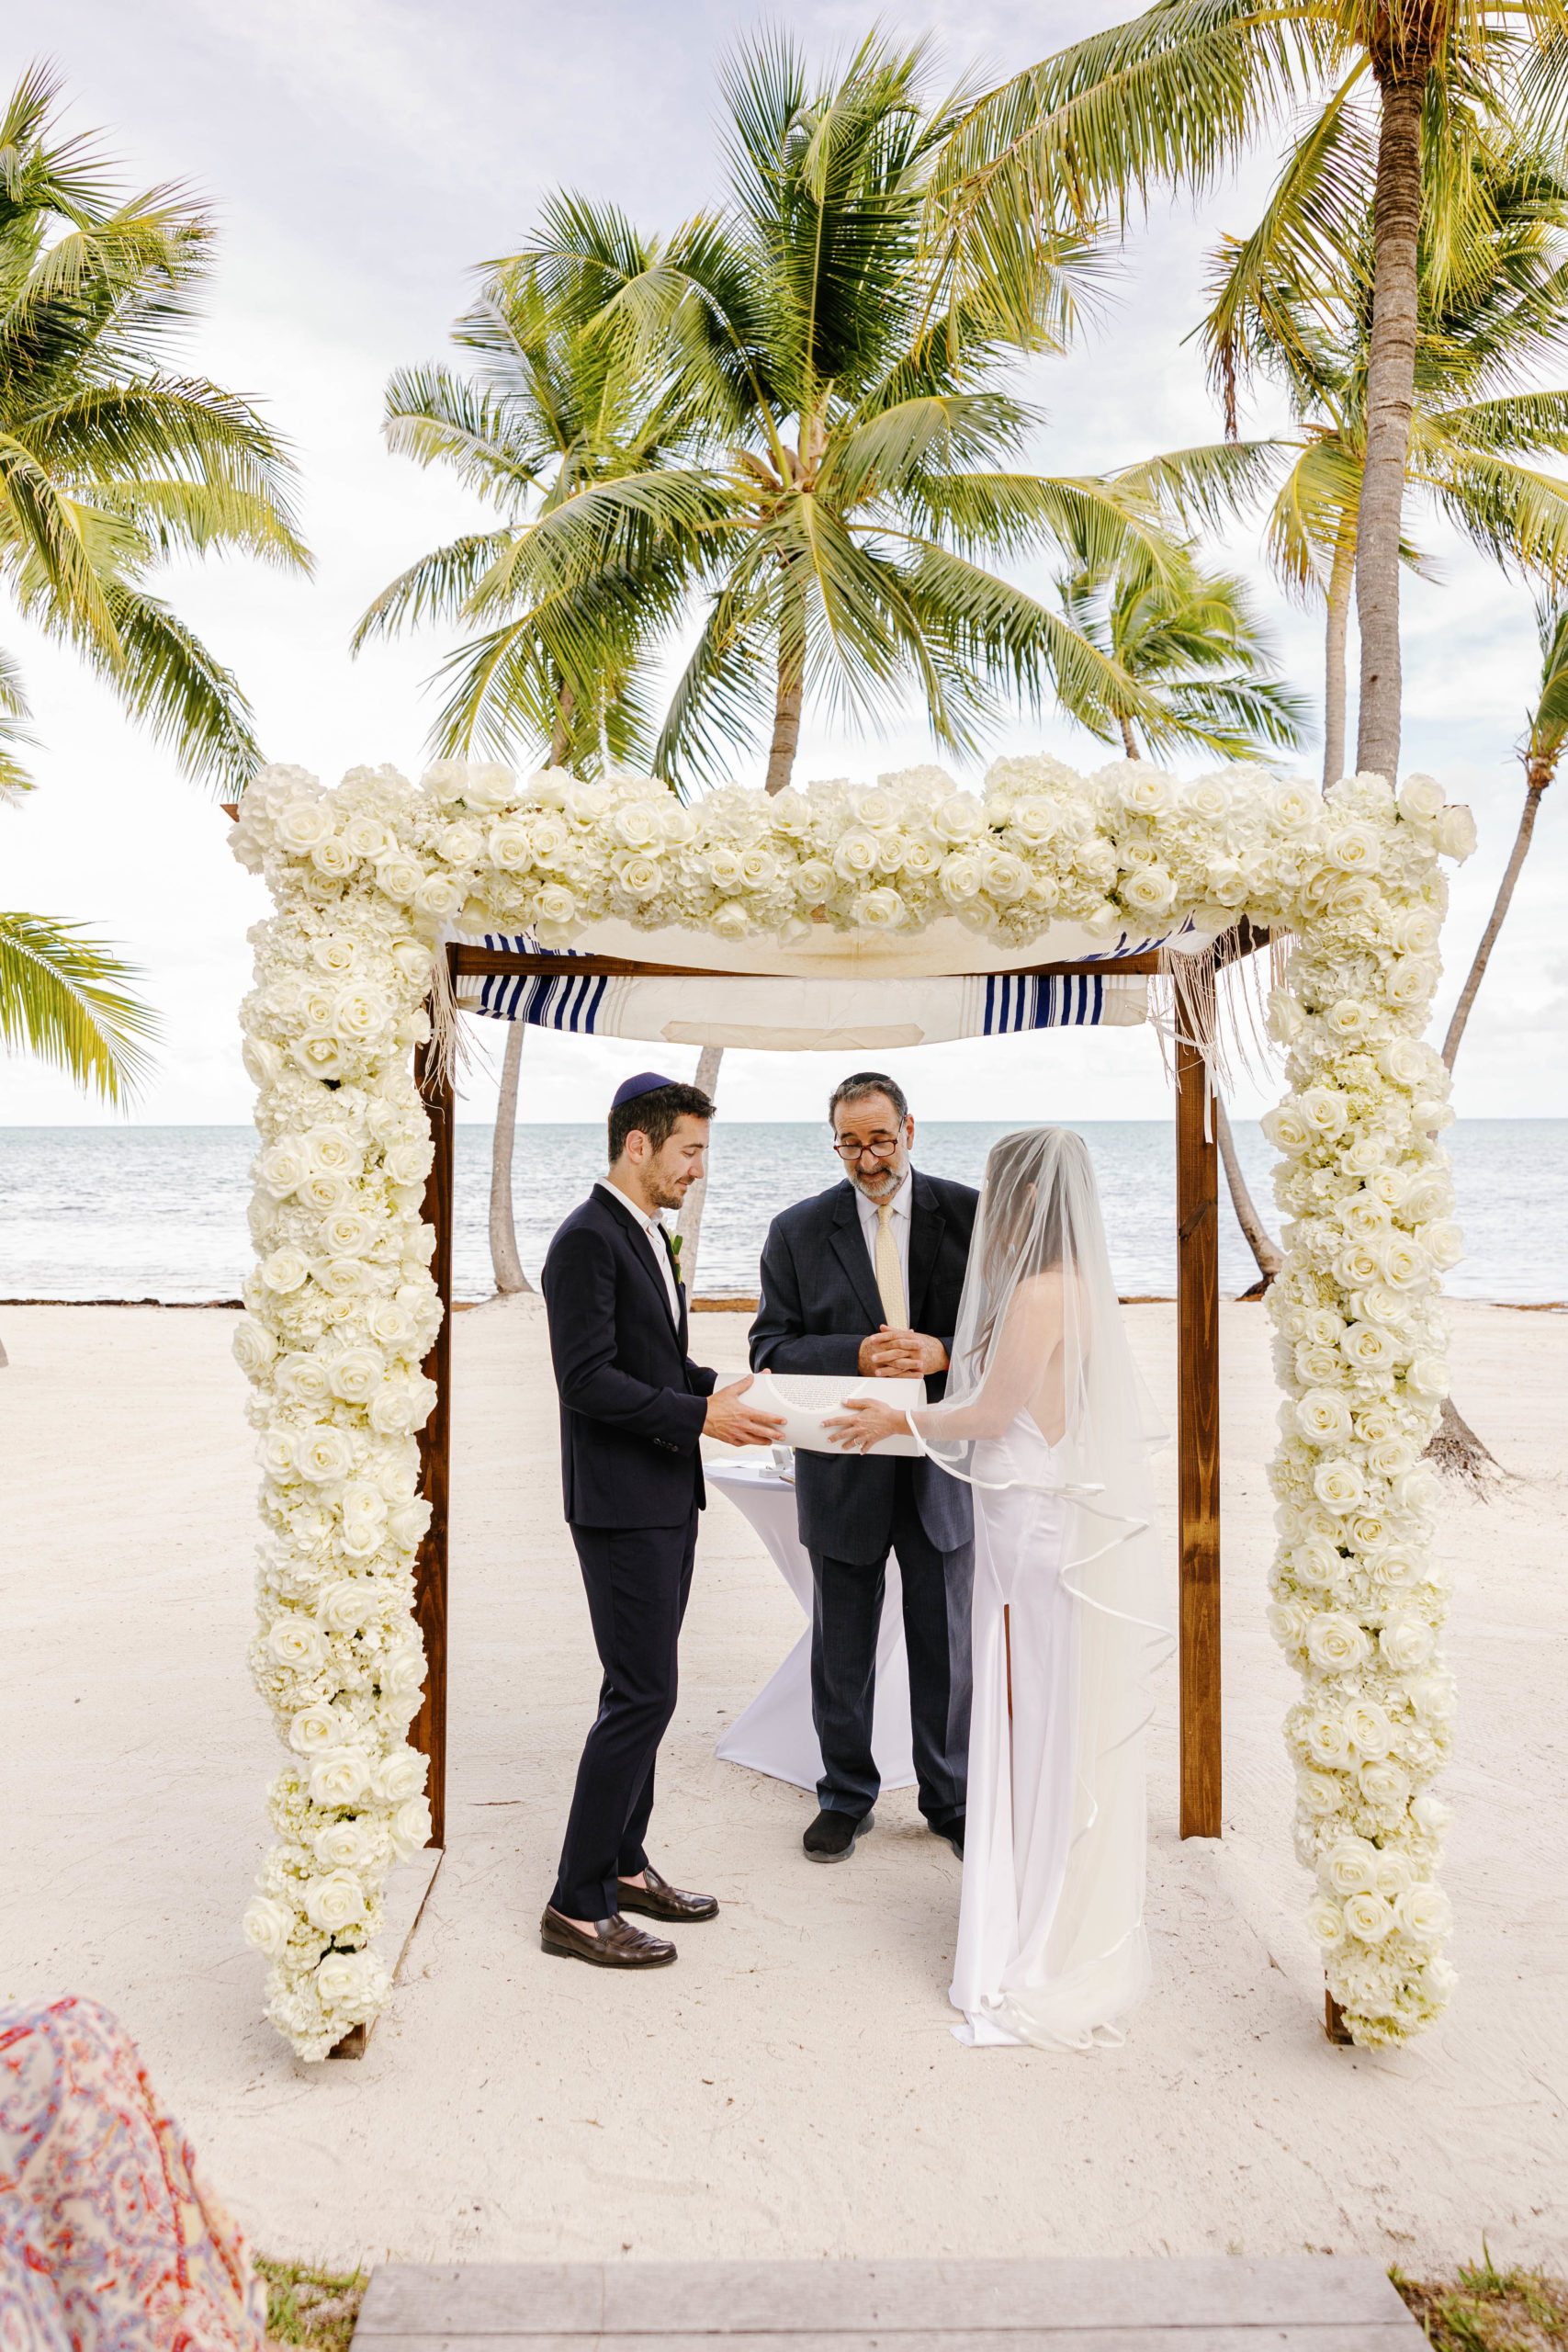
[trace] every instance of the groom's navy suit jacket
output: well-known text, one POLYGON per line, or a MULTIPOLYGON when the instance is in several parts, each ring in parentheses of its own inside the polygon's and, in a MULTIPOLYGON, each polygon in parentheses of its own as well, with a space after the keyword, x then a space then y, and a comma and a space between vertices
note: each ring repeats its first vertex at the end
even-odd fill
POLYGON ((688 1359, 686 1291, 678 1283, 679 1318, 671 1318, 667 1290, 643 1230, 609 1192, 597 1184, 590 1197, 566 1218, 552 1239, 541 1276, 560 1407, 563 1497, 567 1521, 595 1528, 685 1528, 693 1509, 705 1502, 699 1439, 716 1374, 688 1359))
MULTIPOLYGON (((845 1181, 779 1215, 771 1226, 761 1259, 760 1306, 750 1332, 750 1362, 757 1372, 854 1374, 862 1339, 878 1330, 886 1319, 852 1184, 845 1181)), ((795 1457, 800 1540, 813 1552, 841 1560, 867 1563, 885 1557, 891 1539, 898 1458, 840 1457, 801 1451, 795 1457)), ((941 1339, 951 1354, 978 1198, 971 1187, 913 1172, 908 1290, 912 1328, 941 1339)), ((920 1521, 931 1544, 951 1553, 973 1540, 970 1490, 923 1457, 908 1464, 920 1521)), ((926 1380, 929 1401, 944 1394, 945 1374, 926 1380)))

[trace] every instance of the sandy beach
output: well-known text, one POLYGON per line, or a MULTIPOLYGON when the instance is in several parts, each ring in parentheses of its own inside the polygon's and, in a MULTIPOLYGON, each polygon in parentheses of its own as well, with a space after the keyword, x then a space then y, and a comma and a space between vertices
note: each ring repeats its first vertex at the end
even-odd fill
MULTIPOLYGON (((1308 1885, 1289 1851, 1290 1778, 1279 1730, 1293 1685, 1263 1625, 1270 1509, 1264 1475, 1277 1406, 1258 1307, 1224 1308, 1226 1838, 1181 1845, 1175 1835, 1174 1668, 1164 1675, 1153 1760, 1150 1901, 1156 1984, 1125 2047, 1086 2057, 959 2047, 945 2000, 960 1872, 901 1792, 847 1869, 811 1869, 798 1849, 808 1797, 714 1759, 712 1744, 796 1639, 800 1614, 738 1511, 717 1498, 707 1514, 683 1653, 682 1702, 663 1757, 653 1852, 668 1875, 721 1896, 720 1921, 685 1935, 678 1968, 632 1983, 545 1960, 536 1932, 597 1677, 582 1595, 558 1503, 555 1408, 541 1317, 523 1307, 467 1312, 457 1320, 449 1848, 395 2001, 362 2063, 303 2066, 259 2019, 262 1969, 237 1932, 266 1831, 260 1796, 277 1750, 246 1673, 255 1475, 227 1313, 49 1307, 3 1310, 6 1803, 0 1997, 81 1991, 110 2005, 261 2248, 335 2260, 1365 2252, 1417 2270, 1476 2254, 1560 2261, 1568 2213, 1568 1794, 1560 1692, 1568 1644, 1568 1317, 1456 1306, 1455 1392, 1512 1476, 1489 1505, 1453 1497, 1439 1538, 1457 1581, 1450 1654, 1461 1688, 1449 1869, 1461 1986, 1444 2024, 1407 2053, 1333 2050, 1321 2035, 1322 1976, 1300 1918, 1308 1885)), ((1174 1310, 1129 1309, 1135 1348, 1163 1406, 1174 1412, 1174 1310)), ((699 1317, 693 1352, 723 1367, 743 1363, 745 1317, 699 1317)), ((1175 1457, 1161 1469, 1169 1537, 1175 1457)))

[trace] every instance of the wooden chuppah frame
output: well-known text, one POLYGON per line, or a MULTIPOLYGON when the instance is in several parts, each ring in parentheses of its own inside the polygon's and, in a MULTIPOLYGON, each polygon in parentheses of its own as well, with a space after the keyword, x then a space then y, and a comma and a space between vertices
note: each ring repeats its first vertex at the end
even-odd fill
MULTIPOLYGON (((1179 1601, 1179 1835, 1219 1838, 1222 1833, 1222 1753, 1217 1148, 1209 1076, 1194 1020, 1181 1017, 1185 993, 1178 977, 1174 1055, 1177 1140, 1179 1601)), ((434 1155, 423 1208, 436 1238, 430 1269, 444 1307, 440 1329, 423 1369, 437 1388, 436 1401, 420 1436, 421 1491, 432 1504, 431 1524, 417 1556, 415 1611, 426 1653, 426 1676, 421 1708, 408 1736, 427 1759, 432 1848, 445 1847, 446 1799, 455 1102, 450 1076, 431 1067, 427 1048, 418 1048, 414 1076, 429 1115, 434 1155)), ((446 949, 450 977, 561 977, 561 957, 455 944, 446 949)), ((734 975, 591 955, 573 955, 572 977, 730 978, 734 975)), ((1041 965, 1018 977, 1152 976, 1160 967, 1156 952, 1119 958, 1041 965)), ((1269 940, 1244 922, 1216 943, 1216 962, 1222 966, 1258 951, 1269 940)))

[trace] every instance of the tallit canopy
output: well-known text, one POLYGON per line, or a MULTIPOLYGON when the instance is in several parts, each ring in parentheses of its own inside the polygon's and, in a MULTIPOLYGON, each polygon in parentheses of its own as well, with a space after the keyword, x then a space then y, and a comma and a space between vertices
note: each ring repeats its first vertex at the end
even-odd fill
POLYGON ((611 917, 594 922, 574 937, 574 951, 637 962, 756 976, 882 980, 1031 971, 1045 964, 1114 961, 1187 938, 1194 947, 1207 944, 1184 923, 1179 931, 1095 935, 1079 923, 1054 923, 1024 946, 1008 945, 948 916, 927 924, 918 933, 838 931, 826 922, 807 924, 804 936, 784 944, 768 936, 727 940, 706 926, 699 933, 675 926, 643 931, 611 917))
MULTIPOLYGON (((1146 980, 1107 968, 1104 974, 1033 976, 1007 971, 942 978, 630 977, 596 974, 466 976, 457 981, 457 1004, 463 1011, 566 1032, 678 1044, 781 1050, 887 1048, 1061 1027, 1138 1025, 1146 1018, 1146 980)), ((482 943, 491 949, 537 955, 533 938, 490 935, 482 943)), ((595 932, 594 954, 619 952, 602 945, 595 932)))

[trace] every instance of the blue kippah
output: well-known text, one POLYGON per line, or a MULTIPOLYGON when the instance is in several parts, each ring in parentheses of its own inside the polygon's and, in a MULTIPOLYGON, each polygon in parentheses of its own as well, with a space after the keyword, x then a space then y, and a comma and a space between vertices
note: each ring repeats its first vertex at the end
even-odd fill
POLYGON ((643 1071, 626 1079, 617 1089, 613 1098, 612 1108, 617 1108, 641 1096, 670 1086, 677 1082, 660 1073, 652 1071, 643 1071))

